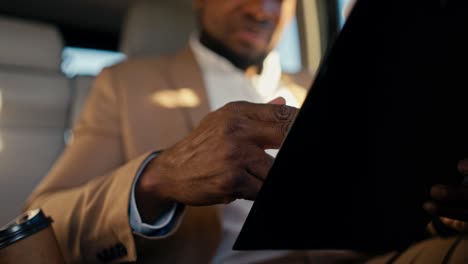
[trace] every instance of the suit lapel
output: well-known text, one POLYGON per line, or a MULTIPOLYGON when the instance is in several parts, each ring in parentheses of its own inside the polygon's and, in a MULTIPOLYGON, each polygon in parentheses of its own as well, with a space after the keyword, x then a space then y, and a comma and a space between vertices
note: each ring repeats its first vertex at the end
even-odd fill
POLYGON ((174 60, 171 61, 168 66, 168 76, 172 83, 174 88, 177 89, 188 88, 196 97, 198 104, 194 106, 187 107, 183 107, 183 110, 187 116, 189 128, 192 129, 196 127, 203 117, 210 113, 209 104, 205 85, 203 79, 203 75, 199 66, 197 63, 193 53, 189 47, 187 47, 175 56, 174 60))
MULTIPOLYGON (((201 70, 190 48, 187 47, 176 55, 174 59, 169 62, 168 69, 168 77, 172 87, 177 90, 187 88, 191 90, 198 100, 198 104, 194 106, 181 107, 186 116, 190 131, 194 129, 199 123, 210 111, 207 93, 201 70)), ((212 241, 206 244, 211 251, 211 257, 213 256, 221 238, 221 221, 217 206, 208 206, 206 207, 188 207, 186 210, 186 218, 190 218, 194 221, 205 221, 195 225, 201 228, 206 221, 212 221, 208 226, 210 232, 205 234, 205 242, 212 241)), ((189 229, 193 228, 191 221, 185 221, 185 225, 189 225, 189 229)))

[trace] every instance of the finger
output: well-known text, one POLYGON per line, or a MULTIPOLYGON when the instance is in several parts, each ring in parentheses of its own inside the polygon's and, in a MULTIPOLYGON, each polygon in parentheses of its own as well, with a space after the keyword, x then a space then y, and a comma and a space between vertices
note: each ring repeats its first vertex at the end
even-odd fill
POLYGON ((284 104, 269 104, 265 105, 253 105, 251 110, 247 116, 254 120, 258 120, 274 122, 292 122, 295 118, 298 112, 298 109, 284 104))
POLYGON ((432 202, 426 202, 424 205, 424 209, 431 214, 448 218, 464 221, 468 221, 468 209, 464 208, 457 208, 445 206, 432 202))
POLYGON ((449 202, 461 204, 465 204, 468 203, 468 187, 466 186, 452 186, 436 185, 431 188, 431 190, 430 194, 432 198, 438 201, 445 202, 449 202))
POLYGON ((253 120, 246 120, 242 121, 245 122, 243 126, 245 129, 240 133, 244 133, 239 137, 243 138, 263 150, 268 149, 278 149, 281 145, 285 138, 292 124, 292 121, 276 122, 272 122, 253 120))
POLYGON ((444 217, 440 217, 440 219, 445 225, 450 227, 458 231, 464 231, 468 229, 468 223, 463 221, 453 219, 444 217))
POLYGON ((441 222, 448 226, 452 226, 456 220, 450 218, 444 217, 440 217, 441 222))
POLYGON ((278 97, 274 99, 271 101, 267 103, 269 104, 284 105, 286 104, 286 101, 284 97, 278 97))
POLYGON ((253 200, 252 201, 256 199, 257 195, 261 188, 263 184, 264 183, 253 175, 246 171, 246 176, 243 180, 243 184, 239 186, 236 192, 236 198, 249 200, 253 200))
POLYGON ((266 153, 262 150, 259 150, 264 153, 263 154, 257 155, 252 161, 248 162, 247 166, 246 167, 247 171, 252 175, 263 182, 264 181, 265 181, 269 171, 273 163, 274 159, 274 158, 266 153))
POLYGON ((226 105, 222 108, 223 111, 235 114, 236 115, 243 115, 251 119, 256 120, 276 122, 293 121, 299 109, 283 104, 257 104, 246 102, 233 102, 226 105))

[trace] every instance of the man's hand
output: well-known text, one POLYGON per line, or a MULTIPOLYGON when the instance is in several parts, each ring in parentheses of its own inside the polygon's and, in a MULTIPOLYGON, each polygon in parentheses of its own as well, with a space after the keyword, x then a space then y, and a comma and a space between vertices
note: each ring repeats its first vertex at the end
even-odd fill
MULTIPOLYGON (((440 216, 443 223, 452 228, 459 231, 464 231, 468 230, 468 185, 454 186, 449 186, 437 185, 431 188, 431 197, 435 200, 430 202, 425 203, 424 207, 429 213, 440 216)), ((458 169, 464 176, 468 175, 468 158, 458 163, 458 169)))
POLYGON ((144 219, 148 220, 156 218, 158 213, 169 204, 176 202, 187 205, 203 206, 224 203, 229 203, 239 198, 253 200, 256 196, 262 185, 273 162, 273 158, 265 153, 264 149, 272 149, 279 148, 298 110, 285 105, 284 99, 280 98, 273 101, 269 104, 256 104, 244 102, 238 102, 230 103, 218 110, 207 115, 201 122, 199 126, 186 137, 175 145, 158 155, 148 167, 140 179, 136 187, 138 207, 144 219))

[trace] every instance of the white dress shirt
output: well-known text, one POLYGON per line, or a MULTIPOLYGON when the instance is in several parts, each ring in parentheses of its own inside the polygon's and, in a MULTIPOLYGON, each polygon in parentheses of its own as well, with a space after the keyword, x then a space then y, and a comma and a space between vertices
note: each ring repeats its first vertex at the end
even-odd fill
MULTIPOLYGON (((232 101, 247 101, 255 103, 266 103, 280 96, 284 97, 288 105, 299 107, 298 101, 288 89, 281 84, 281 67, 278 53, 271 52, 265 60, 261 74, 249 77, 244 72, 233 65, 227 60, 203 46, 194 35, 189 44, 202 71, 209 102, 210 110, 214 111, 232 101)), ((233 251, 232 247, 252 206, 253 202, 245 200, 237 200, 229 204, 222 206, 222 240, 212 263, 243 263, 263 261, 286 255, 287 251, 233 251)), ((130 224, 134 231, 147 235, 160 235, 168 232, 167 228, 174 218, 177 204, 159 219, 151 225, 143 223, 137 209, 133 189, 130 204, 130 224)), ((145 167, 144 163, 137 175, 134 185, 145 167)), ((267 150, 270 155, 275 156, 277 150, 267 150)), ((156 155, 151 155, 145 163, 152 160, 156 155)))

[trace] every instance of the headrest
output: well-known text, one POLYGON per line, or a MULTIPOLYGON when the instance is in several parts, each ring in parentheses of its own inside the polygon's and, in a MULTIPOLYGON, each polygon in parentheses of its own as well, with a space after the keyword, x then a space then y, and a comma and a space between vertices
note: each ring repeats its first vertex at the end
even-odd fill
POLYGON ((193 10, 191 0, 177 0, 165 1, 148 0, 144 1, 138 1, 130 7, 126 17, 121 38, 121 46, 120 50, 129 57, 168 54, 174 53, 185 46, 191 33, 196 29, 195 14, 193 10))
POLYGON ((0 34, 1 38, 0 45, 0 65, 9 65, 25 67, 29 67, 56 71, 60 71, 61 57, 63 46, 63 42, 58 30, 54 27, 46 24, 30 22, 21 20, 4 17, 0 17, 0 34))

